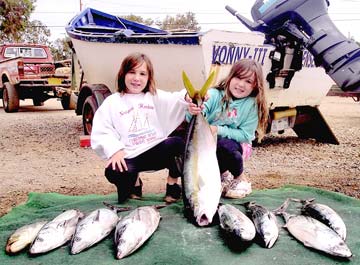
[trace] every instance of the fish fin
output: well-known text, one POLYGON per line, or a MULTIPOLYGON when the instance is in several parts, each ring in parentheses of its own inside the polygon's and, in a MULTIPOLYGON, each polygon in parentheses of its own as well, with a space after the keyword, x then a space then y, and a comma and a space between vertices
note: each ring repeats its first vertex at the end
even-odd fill
POLYGON ((65 227, 69 221, 70 220, 65 220, 62 222, 58 223, 57 227, 65 227))
POLYGON ((164 205, 154 205, 154 208, 157 209, 161 209, 166 207, 169 205, 164 204, 166 205, 162 204, 164 205))
POLYGON ((303 200, 296 198, 286 198, 289 200, 296 202, 300 202, 303 200))
POLYGON ((98 208, 96 216, 94 219, 94 221, 98 222, 100 218, 100 211, 98 208))
POLYGON ((287 198, 280 206, 272 211, 275 215, 279 215, 285 212, 289 205, 289 200, 292 198, 287 198))
POLYGON ((309 203, 311 203, 315 201, 315 198, 311 198, 304 200, 309 203))
POLYGON ((202 100, 204 98, 209 88, 212 84, 215 77, 215 71, 212 71, 206 81, 202 87, 199 92, 199 94, 202 100))
POLYGON ((129 206, 125 207, 119 207, 106 202, 103 202, 104 205, 108 208, 114 211, 119 212, 128 211, 132 209, 133 208, 129 206))
POLYGON ((192 84, 185 72, 183 70, 182 74, 183 82, 189 96, 189 97, 193 99, 195 96, 197 92, 197 91, 192 84))
POLYGON ((307 241, 305 239, 303 243, 306 247, 312 247, 314 246, 307 241))

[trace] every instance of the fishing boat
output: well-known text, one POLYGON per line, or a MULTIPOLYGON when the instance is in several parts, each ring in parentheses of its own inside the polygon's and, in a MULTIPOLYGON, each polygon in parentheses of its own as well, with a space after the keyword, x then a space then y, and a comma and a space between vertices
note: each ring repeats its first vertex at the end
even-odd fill
MULTIPOLYGON (((123 58, 134 52, 141 52, 149 56, 154 66, 156 84, 157 88, 170 91, 180 90, 184 87, 181 74, 184 70, 197 88, 201 87, 212 70, 216 72, 215 84, 226 76, 234 62, 243 58, 251 58, 262 63, 265 79, 271 71, 273 61, 270 57, 274 55, 275 46, 264 44, 265 37, 263 33, 257 32, 239 32, 223 30, 211 30, 204 32, 171 32, 148 26, 97 10, 91 8, 87 8, 73 18, 66 27, 66 31, 71 40, 74 52, 75 60, 79 62, 86 83, 81 81, 78 74, 75 75, 73 85, 77 86, 78 94, 76 114, 83 115, 84 130, 85 134, 91 133, 92 116, 106 96, 116 91, 116 76, 123 58)), ((268 86, 268 102, 272 119, 272 131, 277 132, 294 127, 299 111, 303 114, 310 111, 303 107, 317 108, 334 82, 326 75, 324 70, 315 66, 313 58, 310 53, 305 50, 302 59, 302 69, 295 74, 285 86, 285 77, 280 75, 275 78, 271 90, 268 86)), ((322 126, 323 129, 314 135, 306 129, 306 138, 311 137, 323 142, 338 142, 328 126, 322 126)), ((319 119, 325 122, 317 109, 311 109, 311 115, 316 115, 316 123, 319 119)), ((292 58, 292 54, 287 54, 286 61, 292 58)), ((293 70, 285 68, 283 72, 293 70)), ((303 129, 297 131, 302 134, 303 129)))
MULTIPOLYGON (((231 41, 246 39, 246 45, 261 45, 263 41, 263 34, 229 32, 212 30, 206 33, 198 32, 169 32, 144 25, 93 9, 88 8, 71 20, 66 30, 72 42, 81 65, 86 75, 87 82, 93 84, 105 84, 110 90, 114 92, 116 75, 123 58, 132 52, 142 52, 148 55, 153 63, 158 88, 166 90, 177 90, 183 87, 181 73, 184 69, 189 74, 195 85, 201 86, 207 77, 213 62, 217 59, 212 49, 220 51, 219 48, 213 47, 213 43, 218 41, 227 42, 227 46, 221 45, 222 50, 217 57, 229 57, 228 50, 231 41)), ((226 58, 230 63, 235 59, 233 54, 232 58, 226 58)), ((236 57, 246 57, 240 54, 236 57)))

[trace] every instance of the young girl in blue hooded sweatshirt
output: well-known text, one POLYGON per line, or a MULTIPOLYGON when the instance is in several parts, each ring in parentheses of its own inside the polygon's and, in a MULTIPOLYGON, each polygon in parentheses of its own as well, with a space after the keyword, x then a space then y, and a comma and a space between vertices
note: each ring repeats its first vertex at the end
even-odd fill
MULTIPOLYGON (((209 90, 208 95, 208 99, 204 104, 203 114, 209 123, 213 134, 217 134, 217 157, 219 164, 221 174, 223 189, 223 196, 229 198, 243 198, 252 192, 251 183, 243 173, 243 161, 251 152, 251 145, 257 130, 257 136, 260 141, 266 130, 268 112, 265 95, 262 67, 259 62, 249 59, 243 59, 236 62, 232 67, 227 77, 216 87, 209 90)), ((187 113, 188 120, 193 113, 187 113)))

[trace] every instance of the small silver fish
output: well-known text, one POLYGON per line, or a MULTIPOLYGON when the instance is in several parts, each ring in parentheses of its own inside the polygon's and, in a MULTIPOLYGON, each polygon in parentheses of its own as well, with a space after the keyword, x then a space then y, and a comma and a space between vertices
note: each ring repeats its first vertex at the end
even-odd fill
POLYGON ((7 254, 16 253, 22 250, 32 243, 36 236, 40 230, 47 222, 48 221, 39 221, 31 224, 25 225, 19 228, 8 238, 6 246, 6 250, 7 254))
POLYGON ((256 234, 255 226, 251 220, 243 213, 235 207, 229 204, 224 204, 219 207, 218 211, 220 223, 221 228, 237 237, 242 241, 248 242, 253 240, 256 234))
POLYGON ((61 246, 71 239, 75 231, 77 223, 83 217, 83 213, 78 210, 72 209, 66 211, 59 215, 49 222, 44 225, 40 230, 35 239, 31 245, 29 250, 30 254, 37 254, 47 252, 61 246))
POLYGON ((101 240, 108 236, 115 227, 119 219, 118 214, 114 211, 106 208, 102 208, 93 211, 83 219, 77 224, 76 230, 72 238, 71 245, 71 254, 76 254, 90 247, 101 240))
POLYGON ((351 251, 346 244, 342 238, 332 229, 321 222, 309 216, 299 215, 291 215, 285 211, 287 207, 286 201, 281 208, 276 212, 282 215, 286 222, 284 227, 288 230, 291 235, 301 242, 307 247, 313 248, 322 251, 331 255, 346 258, 350 258, 352 255, 351 251))
POLYGON ((341 236, 341 238, 345 241, 346 239, 346 226, 343 220, 337 213, 337 212, 328 206, 323 204, 313 202, 314 200, 315 199, 303 200, 292 199, 292 200, 299 201, 303 204, 301 211, 302 214, 310 216, 314 218, 328 226, 341 236))
POLYGON ((257 232, 263 240, 265 248, 271 248, 276 241, 279 235, 279 230, 277 222, 276 217, 272 212, 268 210, 264 207, 253 202, 249 202, 244 204, 244 205, 251 214, 251 218, 254 223, 257 232))
POLYGON ((114 236, 114 241, 116 248, 116 258, 121 259, 129 255, 135 251, 154 233, 158 226, 160 221, 160 214, 158 210, 154 207, 150 206, 144 206, 133 210, 130 214, 126 216, 117 223, 114 236))

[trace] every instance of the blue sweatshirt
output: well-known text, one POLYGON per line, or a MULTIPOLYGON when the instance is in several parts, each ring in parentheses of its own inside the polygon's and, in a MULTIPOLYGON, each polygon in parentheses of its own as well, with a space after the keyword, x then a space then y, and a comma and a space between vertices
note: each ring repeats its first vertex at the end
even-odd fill
MULTIPOLYGON (((240 143, 251 143, 255 138, 255 134, 258 124, 258 118, 256 100, 254 97, 248 97, 234 100, 230 100, 228 109, 226 110, 221 101, 224 94, 224 91, 216 89, 210 89, 208 93, 210 98, 204 103, 205 107, 203 111, 204 116, 210 125, 217 126, 217 134, 222 137, 232 139, 240 143)), ((189 121, 192 115, 188 111, 185 118, 189 121)))

